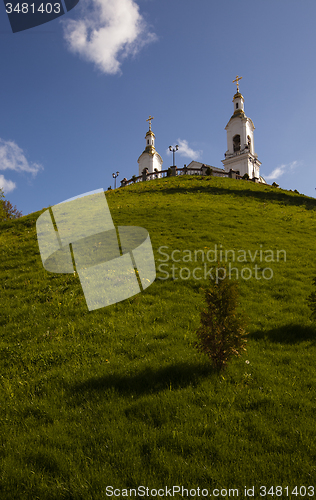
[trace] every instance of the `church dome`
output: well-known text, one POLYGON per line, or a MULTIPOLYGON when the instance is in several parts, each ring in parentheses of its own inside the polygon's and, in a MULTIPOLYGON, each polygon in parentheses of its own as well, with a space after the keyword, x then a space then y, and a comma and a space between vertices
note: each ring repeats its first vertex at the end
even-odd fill
POLYGON ((232 118, 238 116, 242 118, 246 116, 244 110, 242 109, 237 109, 234 111, 234 115, 233 113, 232 118))

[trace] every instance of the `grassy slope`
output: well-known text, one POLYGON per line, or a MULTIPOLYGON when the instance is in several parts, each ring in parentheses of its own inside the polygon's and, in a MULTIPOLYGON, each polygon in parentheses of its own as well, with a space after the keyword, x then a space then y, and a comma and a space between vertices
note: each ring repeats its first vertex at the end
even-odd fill
MULTIPOLYGON (((0 224, 0 287, 1 299, 0 322, 1 409, 0 418, 0 499, 104 499, 106 485, 124 488, 142 485, 154 488, 179 484, 189 488, 240 487, 240 495, 245 485, 311 485, 315 479, 315 450, 314 434, 316 334, 310 322, 306 298, 312 290, 311 279, 315 274, 314 239, 316 224, 316 200, 273 188, 230 179, 188 177, 156 180, 135 185, 106 194, 115 225, 140 225, 149 231, 155 254, 157 269, 160 263, 159 246, 167 246, 169 255, 175 249, 207 250, 221 244, 223 249, 270 250, 285 249, 287 254, 286 262, 236 264, 272 268, 275 276, 270 280, 240 280, 241 304, 249 317, 250 333, 246 356, 232 362, 223 376, 217 376, 206 361, 192 346, 203 300, 200 288, 206 284, 206 280, 157 280, 141 294, 113 306, 88 312, 78 278, 71 275, 56 275, 43 269, 37 243, 35 223, 41 212, 0 224)), ((191 268, 204 265, 200 262, 180 262, 177 266, 191 268)))

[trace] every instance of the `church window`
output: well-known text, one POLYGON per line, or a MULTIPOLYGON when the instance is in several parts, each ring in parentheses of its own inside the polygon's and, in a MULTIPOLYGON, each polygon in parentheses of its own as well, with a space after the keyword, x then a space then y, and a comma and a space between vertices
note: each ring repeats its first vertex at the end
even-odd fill
POLYGON ((233 146, 234 152, 239 151, 240 151, 240 135, 235 135, 233 138, 233 146))
POLYGON ((238 103, 236 103, 236 109, 238 109, 238 103))
POLYGON ((149 144, 149 140, 147 140, 147 144, 149 144))

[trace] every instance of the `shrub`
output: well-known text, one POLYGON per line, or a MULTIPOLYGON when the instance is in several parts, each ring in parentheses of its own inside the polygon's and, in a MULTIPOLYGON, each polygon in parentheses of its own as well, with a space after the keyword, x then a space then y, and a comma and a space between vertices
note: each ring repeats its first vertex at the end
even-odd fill
POLYGON ((172 171, 170 166, 167 171, 167 177, 170 177, 172 175, 172 171))
POLYGON ((243 351, 246 351, 245 345, 247 341, 244 337, 248 334, 245 329, 245 318, 236 312, 238 303, 238 284, 227 277, 226 270, 224 267, 223 279, 219 279, 217 284, 212 278, 209 287, 204 290, 207 307, 201 313, 201 324, 196 333, 198 338, 195 346, 200 352, 205 354, 210 358, 215 369, 218 371, 225 369, 230 359, 234 356, 240 356, 243 351))
POLYGON ((242 178, 244 180, 249 180, 249 176, 248 173, 245 173, 242 178))
POLYGON ((132 178, 133 183, 137 182, 136 181, 136 177, 137 179, 136 175, 133 175, 132 178))
POLYGON ((22 217, 22 212, 18 211, 16 206, 13 207, 11 203, 7 200, 5 198, 3 190, 0 187, 0 221, 6 221, 10 219, 14 219, 22 217))
POLYGON ((212 168, 208 166, 206 170, 206 176, 212 176, 213 172, 212 168))
POLYGON ((272 186, 277 188, 280 186, 275 182, 273 182, 272 186))

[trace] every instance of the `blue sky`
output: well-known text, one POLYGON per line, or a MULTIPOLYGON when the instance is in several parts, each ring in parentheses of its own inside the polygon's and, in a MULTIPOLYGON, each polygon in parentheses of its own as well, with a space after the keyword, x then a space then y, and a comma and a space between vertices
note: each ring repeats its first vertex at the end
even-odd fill
POLYGON ((32 29, 12 34, 4 4, 0 5, 1 80, 0 135, 0 185, 4 188, 6 196, 25 215, 86 192, 113 185, 112 172, 120 171, 118 180, 138 173, 137 159, 144 149, 148 114, 154 116, 152 128, 156 136, 156 149, 164 160, 163 169, 172 164, 172 154, 168 153, 168 147, 177 143, 181 146, 176 156, 176 164, 180 167, 194 159, 220 168, 227 148, 225 127, 233 112, 232 99, 237 87, 232 82, 237 74, 242 76, 240 90, 245 99, 245 111, 256 127, 254 139, 255 149, 262 164, 260 173, 270 182, 276 181, 283 189, 292 189, 314 197, 316 184, 315 145, 316 88, 315 39, 316 4, 314 0, 223 0, 216 2, 209 0, 81 0, 75 8, 60 18, 32 29))

